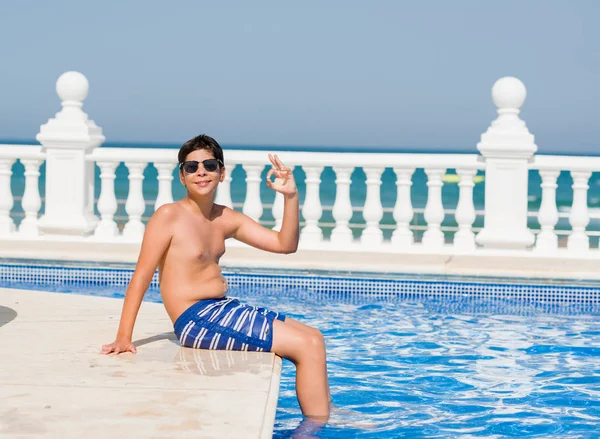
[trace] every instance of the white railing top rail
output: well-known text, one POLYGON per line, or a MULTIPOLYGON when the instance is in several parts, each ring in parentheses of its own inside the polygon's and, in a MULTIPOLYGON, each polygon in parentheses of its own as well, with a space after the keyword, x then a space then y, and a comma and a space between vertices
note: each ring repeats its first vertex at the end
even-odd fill
MULTIPOLYGON (((274 151, 245 150, 228 149, 224 151, 226 164, 268 165, 267 154, 272 153, 278 154, 288 165, 303 166, 342 166, 414 168, 448 168, 484 169, 485 165, 478 154, 445 154, 433 153, 429 154, 417 153, 368 153, 346 152, 309 152, 272 150, 274 151)), ((177 150, 172 149, 148 148, 123 148, 101 147, 96 149, 86 158, 91 161, 100 161, 104 160, 117 161, 136 161, 166 163, 177 163, 177 150)))
POLYGON ((42 145, 28 145, 6 144, 0 144, 0 159, 34 159, 45 160, 46 154, 42 150, 42 145))
POLYGON ((529 165, 529 168, 535 170, 559 170, 600 172, 600 157, 586 156, 575 156, 553 155, 535 155, 529 165))
POLYGON ((100 147, 93 150, 86 158, 89 161, 97 162, 98 161, 116 161, 165 163, 177 164, 177 150, 165 148, 140 148, 100 147))

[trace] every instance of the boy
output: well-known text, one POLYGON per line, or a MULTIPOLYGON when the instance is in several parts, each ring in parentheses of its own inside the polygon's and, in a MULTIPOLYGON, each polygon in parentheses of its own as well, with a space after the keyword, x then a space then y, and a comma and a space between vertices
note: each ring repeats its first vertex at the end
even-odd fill
POLYGON ((299 209, 298 194, 293 174, 276 155, 268 155, 273 166, 267 175, 266 186, 284 195, 284 213, 281 230, 277 232, 262 226, 244 214, 214 203, 217 187, 225 177, 223 151, 214 139, 203 134, 186 142, 179 151, 180 180, 187 190, 186 196, 180 201, 161 206, 153 215, 147 225, 135 270, 126 292, 116 341, 102 347, 102 354, 129 352, 135 353, 136 349, 132 342, 133 328, 143 297, 158 266, 161 296, 166 310, 174 325, 174 330, 183 346, 208 349, 270 351, 296 364, 296 392, 303 415, 313 418, 328 419, 330 397, 327 376, 325 346, 322 334, 317 330, 292 319, 261 308, 255 309, 227 296, 227 283, 218 265, 219 260, 225 251, 225 239, 232 238, 266 251, 289 254, 296 251, 299 237, 299 209))

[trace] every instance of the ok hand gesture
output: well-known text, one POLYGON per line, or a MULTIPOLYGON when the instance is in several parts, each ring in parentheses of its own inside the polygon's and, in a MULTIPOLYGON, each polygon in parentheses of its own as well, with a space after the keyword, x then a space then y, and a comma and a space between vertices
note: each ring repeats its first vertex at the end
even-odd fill
POLYGON ((272 167, 269 171, 266 177, 266 183, 269 188, 281 193, 285 196, 297 195, 297 189, 294 177, 291 169, 285 166, 276 154, 269 154, 268 157, 272 164, 272 167), (276 180, 272 181, 271 178, 274 174, 276 180))

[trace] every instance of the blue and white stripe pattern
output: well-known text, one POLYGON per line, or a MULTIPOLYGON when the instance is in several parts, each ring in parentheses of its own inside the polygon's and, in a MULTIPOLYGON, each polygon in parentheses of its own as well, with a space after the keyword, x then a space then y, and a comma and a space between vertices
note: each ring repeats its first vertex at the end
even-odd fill
POLYGON ((182 346, 193 348, 219 350, 260 351, 270 351, 272 346, 273 319, 285 321, 285 316, 261 307, 253 307, 242 303, 236 298, 223 298, 203 300, 198 302, 185 311, 176 321, 174 325, 175 332, 182 346))

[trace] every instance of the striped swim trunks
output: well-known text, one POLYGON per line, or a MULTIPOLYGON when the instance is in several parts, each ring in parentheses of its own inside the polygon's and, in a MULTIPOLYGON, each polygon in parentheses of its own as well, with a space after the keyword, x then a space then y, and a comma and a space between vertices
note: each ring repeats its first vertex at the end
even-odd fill
POLYGON ((213 299, 201 300, 186 310, 174 323, 174 330, 182 346, 193 348, 221 350, 258 351, 270 351, 272 346, 273 320, 285 321, 284 315, 259 307, 254 307, 241 303, 238 299, 232 298, 213 299))

